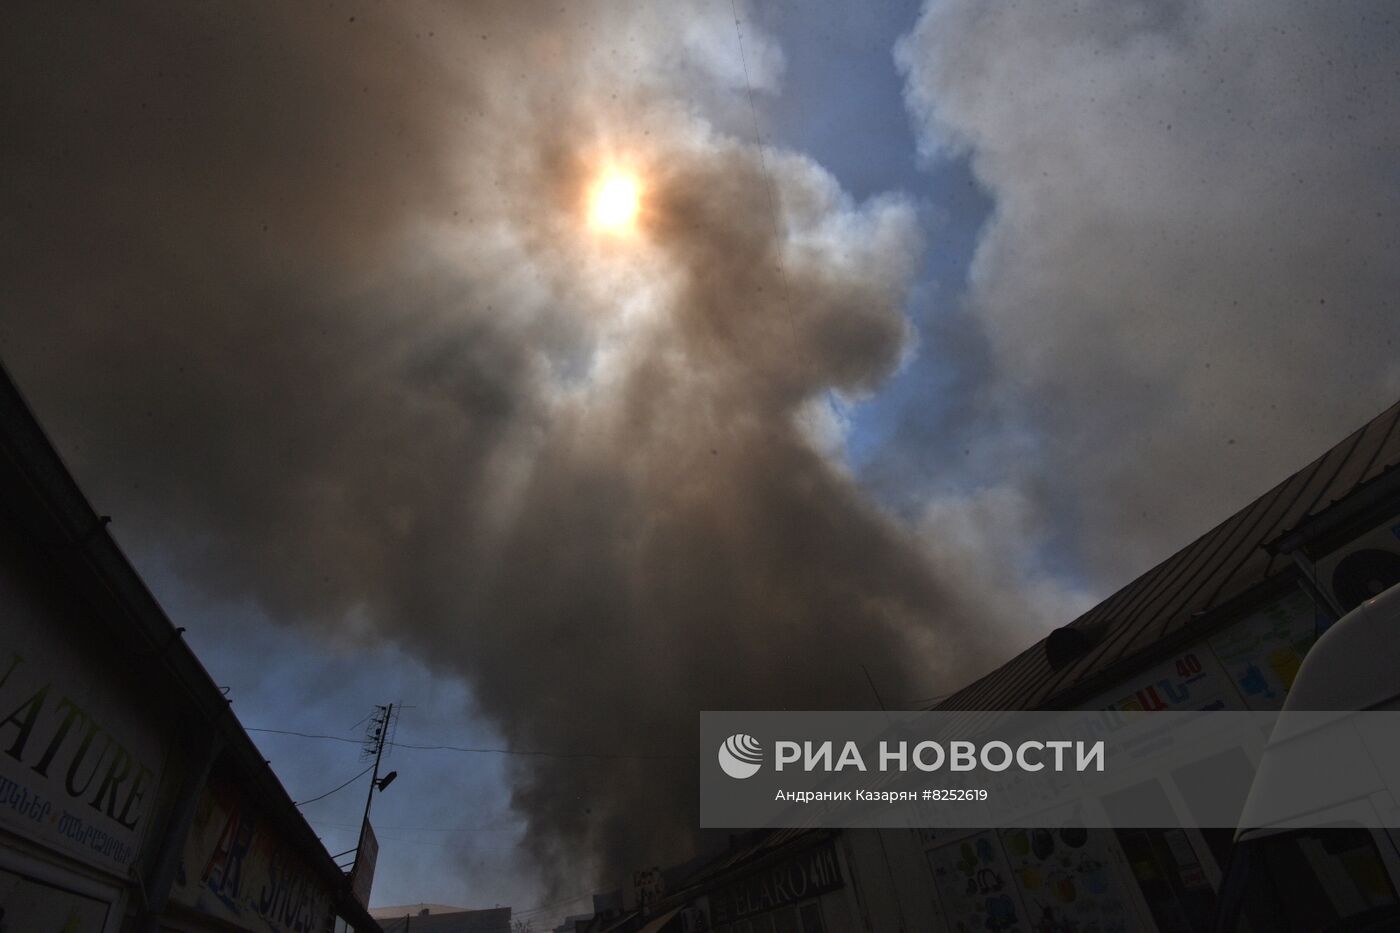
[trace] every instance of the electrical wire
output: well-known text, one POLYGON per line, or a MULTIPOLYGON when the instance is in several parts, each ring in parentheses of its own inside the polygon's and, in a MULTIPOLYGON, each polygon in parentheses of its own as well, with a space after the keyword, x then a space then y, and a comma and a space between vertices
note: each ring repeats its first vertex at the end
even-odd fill
POLYGON ((571 904, 592 896, 596 892, 585 892, 575 896, 522 910, 513 911, 513 916, 518 917, 537 913, 566 904, 571 904))
MULTIPOLYGON (((695 755, 636 754, 600 752, 558 752, 539 750, 525 750, 500 747, 477 747, 440 744, 420 744, 389 742, 386 746, 413 750, 450 751, 477 754, 495 754, 530 757, 542 757, 562 759, 631 760, 692 760, 695 755)), ((355 744, 363 744, 363 740, 339 736, 266 728, 245 727, 246 731, 337 741, 355 744)))
POLYGON ((363 745, 365 740, 324 734, 316 734, 285 730, 263 728, 245 727, 245 731, 249 732, 266 733, 301 737, 306 738, 340 741, 358 745, 363 745))
POLYGON ((690 755, 639 754, 592 752, 579 752, 575 753, 488 747, 473 747, 449 745, 428 745, 401 743, 392 743, 395 747, 419 750, 441 750, 483 754, 498 754, 515 756, 542 757, 561 759, 639 760, 690 760, 696 756, 690 755))
POLYGON ((321 800, 348 786, 352 783, 372 770, 373 764, 353 777, 329 791, 318 796, 306 800, 294 802, 294 806, 300 806, 321 800))
MULTIPOLYGON (((377 825, 377 830, 409 832, 454 833, 518 832, 518 827, 512 826, 483 827, 421 826, 385 825, 377 825)), ((307 819, 312 825, 350 830, 359 830, 359 824, 348 824, 316 819, 307 819)))

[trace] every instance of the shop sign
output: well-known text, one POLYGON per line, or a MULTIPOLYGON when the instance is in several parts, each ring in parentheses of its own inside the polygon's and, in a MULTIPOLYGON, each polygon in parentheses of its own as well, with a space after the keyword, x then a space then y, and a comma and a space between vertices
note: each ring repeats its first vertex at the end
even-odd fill
POLYGON ((364 819, 362 833, 351 876, 352 895, 367 909, 369 904, 379 849, 377 838, 369 821, 364 819))
POLYGON ((181 866, 171 895, 174 900, 201 913, 252 929, 265 930, 275 933, 326 933, 333 924, 332 896, 299 856, 279 835, 276 824, 252 806, 233 785, 214 778, 204 790, 184 850, 181 866))
POLYGON ((711 895, 710 902, 712 924, 717 926, 776 908, 805 901, 842 886, 841 873, 834 849, 828 844, 824 844, 749 875, 711 895))
POLYGON ((1126 679, 1122 683, 1081 706, 1084 710, 1119 710, 1123 711, 1154 710, 1188 711, 1245 708, 1231 682, 1205 643, 1200 643, 1185 650, 1143 673, 1126 679))
POLYGON ((85 655, 48 612, 35 606, 9 577, 0 577, 0 606, 7 615, 5 644, 0 647, 0 825, 29 840, 125 878, 140 856, 158 799, 163 761, 162 741, 104 667, 112 661, 85 655))

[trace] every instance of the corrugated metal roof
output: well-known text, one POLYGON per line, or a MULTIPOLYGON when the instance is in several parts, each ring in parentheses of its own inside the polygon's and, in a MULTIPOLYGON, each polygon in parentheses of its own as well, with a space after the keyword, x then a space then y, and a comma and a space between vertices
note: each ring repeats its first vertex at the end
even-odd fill
POLYGON ((1400 405, 1399 401, 1311 463, 1069 624, 1076 628, 1094 628, 1102 634, 1087 655, 1055 671, 1048 663, 1043 639, 1002 666, 935 705, 940 710, 1025 709, 1057 705, 1060 697, 1103 680, 1107 672, 1149 665, 1155 659, 1152 650, 1161 640, 1180 634, 1195 621, 1207 627, 1215 610, 1283 575, 1292 565, 1290 557, 1269 552, 1267 545, 1400 464, 1400 405))

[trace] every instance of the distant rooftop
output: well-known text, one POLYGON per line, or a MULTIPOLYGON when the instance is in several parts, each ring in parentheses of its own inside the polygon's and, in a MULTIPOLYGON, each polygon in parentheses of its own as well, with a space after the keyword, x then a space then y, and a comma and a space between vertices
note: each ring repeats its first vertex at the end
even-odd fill
POLYGON ((378 907, 370 908, 371 917, 377 919, 386 919, 401 918, 405 916, 415 916, 468 911, 476 908, 427 903, 378 907))
POLYGON ((381 923, 384 933, 511 933, 512 907, 500 907, 477 909, 421 903, 374 908, 371 913, 381 923))

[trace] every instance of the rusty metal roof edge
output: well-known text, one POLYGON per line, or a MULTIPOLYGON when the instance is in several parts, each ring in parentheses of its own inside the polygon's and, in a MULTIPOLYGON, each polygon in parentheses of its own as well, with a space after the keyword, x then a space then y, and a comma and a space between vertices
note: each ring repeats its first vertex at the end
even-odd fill
POLYGON ((1297 524, 1262 546, 1272 555, 1286 555, 1328 538, 1331 533, 1343 530, 1349 525, 1364 518, 1378 507, 1400 498, 1400 464, 1387 464, 1374 476, 1361 482, 1346 495, 1320 510, 1304 516, 1297 524))
POLYGON ((1165 634, 1157 640, 1131 654, 1119 658, 1061 691, 1048 696, 1039 707, 1049 709, 1065 709, 1111 687, 1115 682, 1146 670, 1162 660, 1162 655, 1171 653, 1170 649, 1185 646, 1210 636, 1296 587, 1300 578, 1297 569, 1290 565, 1277 575, 1265 579, 1218 604, 1197 613, 1185 624, 1165 634))

